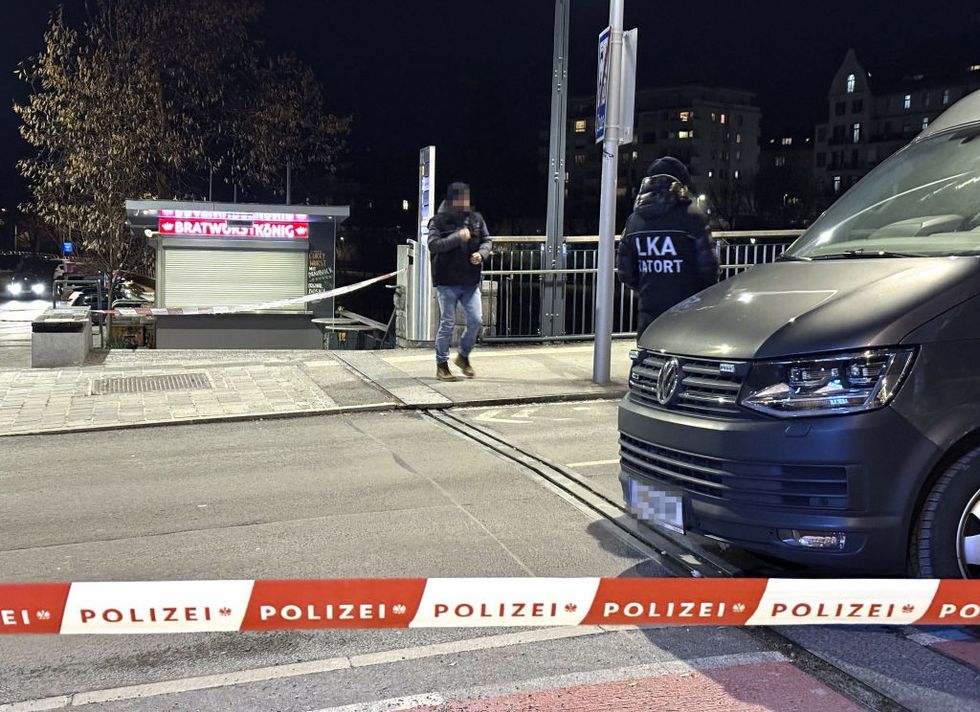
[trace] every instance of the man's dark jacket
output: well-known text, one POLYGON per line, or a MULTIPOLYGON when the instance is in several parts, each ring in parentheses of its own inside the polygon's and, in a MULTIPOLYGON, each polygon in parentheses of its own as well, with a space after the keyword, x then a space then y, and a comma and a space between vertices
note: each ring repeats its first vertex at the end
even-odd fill
POLYGON ((671 307, 716 282, 718 278, 718 261, 711 244, 706 216, 691 200, 671 190, 660 190, 640 195, 637 207, 627 220, 618 253, 618 267, 621 280, 638 294, 641 332, 645 326, 671 307))
POLYGON ((483 264, 474 265, 470 263, 472 254, 479 251, 484 261, 488 259, 492 250, 492 244, 486 224, 481 214, 477 212, 455 212, 448 203, 444 202, 428 225, 428 247, 432 257, 434 286, 467 286, 479 284, 483 264), (463 227, 469 227, 470 235, 469 240, 463 240, 460 231, 463 227))

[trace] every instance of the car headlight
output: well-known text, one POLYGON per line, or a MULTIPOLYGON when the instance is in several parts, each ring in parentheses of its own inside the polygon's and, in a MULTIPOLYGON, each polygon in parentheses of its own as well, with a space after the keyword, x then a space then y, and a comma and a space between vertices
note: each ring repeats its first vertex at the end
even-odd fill
POLYGON ((7 289, 11 294, 15 295, 19 295, 22 291, 22 284, 14 282, 14 283, 8 284, 7 289))
POLYGON ((36 295, 43 295, 45 291, 45 285, 42 283, 36 283, 31 286, 31 291, 36 295))
POLYGON ((914 357, 914 348, 890 348, 838 355, 820 356, 791 360, 754 363, 744 385, 741 405, 765 414, 783 417, 800 417, 854 413, 872 410, 885 406, 894 396, 908 371, 914 357))

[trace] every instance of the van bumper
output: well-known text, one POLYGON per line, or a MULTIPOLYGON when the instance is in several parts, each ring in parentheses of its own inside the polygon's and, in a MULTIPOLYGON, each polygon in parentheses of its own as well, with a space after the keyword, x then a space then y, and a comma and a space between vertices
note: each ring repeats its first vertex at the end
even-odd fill
POLYGON ((633 403, 627 395, 619 407, 620 453, 620 481, 628 504, 630 479, 683 498, 684 530, 804 566, 852 573, 905 574, 910 526, 922 485, 940 455, 937 447, 891 408, 853 415, 803 419, 746 418, 726 419, 704 417, 633 403), (805 548, 793 541, 792 532, 844 533, 843 547, 830 549, 805 548))

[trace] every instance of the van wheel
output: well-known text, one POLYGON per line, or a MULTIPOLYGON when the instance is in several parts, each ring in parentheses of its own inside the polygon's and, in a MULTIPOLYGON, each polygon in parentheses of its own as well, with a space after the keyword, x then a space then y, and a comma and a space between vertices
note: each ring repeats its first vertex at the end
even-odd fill
POLYGON ((947 469, 936 482, 924 503, 914 527, 910 549, 910 574, 920 578, 980 578, 980 447, 965 455, 947 469))

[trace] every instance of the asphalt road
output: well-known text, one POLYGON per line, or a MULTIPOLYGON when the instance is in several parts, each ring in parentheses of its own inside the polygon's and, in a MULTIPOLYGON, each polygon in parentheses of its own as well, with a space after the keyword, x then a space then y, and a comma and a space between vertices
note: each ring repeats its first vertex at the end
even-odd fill
MULTIPOLYGON (((467 576, 664 576, 665 570, 617 537, 612 526, 568 502, 520 466, 418 413, 398 412, 5 439, 0 446, 0 581, 467 576)), ((611 631, 594 629, 328 631, 245 634, 0 638, 0 712, 4 704, 48 698, 46 709, 150 710, 495 709, 857 709, 744 630, 694 627, 611 631), (481 697, 481 707, 459 701, 481 697)), ((927 650, 895 630, 807 630, 797 632, 810 646, 914 710, 980 709, 980 682, 976 670, 927 650)), ((589 476, 606 491, 615 486, 615 403, 598 402, 464 411, 471 421, 507 434, 515 443, 589 476)))

